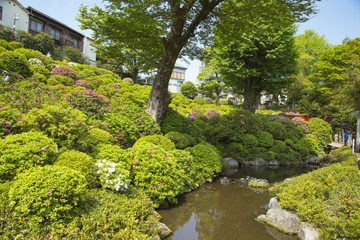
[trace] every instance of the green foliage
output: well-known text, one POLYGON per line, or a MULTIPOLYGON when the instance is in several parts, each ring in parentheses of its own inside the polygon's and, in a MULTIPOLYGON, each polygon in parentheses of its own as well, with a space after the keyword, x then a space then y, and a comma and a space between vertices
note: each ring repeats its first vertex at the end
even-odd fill
POLYGON ((359 186, 360 176, 357 168, 355 165, 357 158, 355 154, 347 155, 345 162, 337 163, 311 172, 307 174, 301 175, 288 182, 274 185, 270 190, 272 194, 277 196, 280 201, 280 205, 286 210, 295 211, 303 221, 310 222, 314 224, 321 229, 323 239, 345 238, 354 239, 358 239, 360 236, 359 228, 355 227, 359 221, 360 191, 359 186))
POLYGON ((258 141, 258 145, 261 147, 270 147, 272 146, 274 142, 273 137, 270 133, 263 131, 257 131, 255 134, 256 137, 258 141))
POLYGON ((91 199, 87 210, 81 215, 76 217, 67 227, 53 232, 64 232, 65 239, 116 239, 139 240, 155 240, 156 238, 158 229, 155 227, 159 220, 159 217, 154 210, 154 206, 152 202, 144 193, 136 192, 126 195, 113 192, 108 190, 98 189, 90 190, 89 192, 91 199))
POLYGON ((97 171, 94 160, 88 155, 82 152, 72 150, 70 151, 66 151, 60 154, 57 160, 54 165, 60 166, 67 167, 79 173, 83 174, 86 180, 87 184, 90 188, 93 188, 99 185, 99 181, 95 171, 97 171))
POLYGON ((80 49, 69 46, 64 46, 64 48, 62 50, 62 54, 70 59, 70 61, 83 64, 85 62, 85 58, 83 54, 80 49))
POLYGON ((77 207, 81 202, 86 189, 86 182, 84 176, 69 168, 58 166, 48 166, 42 167, 38 166, 30 169, 18 175, 11 187, 9 194, 10 205, 13 209, 13 214, 18 217, 27 219, 35 224, 41 223, 46 224, 57 221, 62 222, 69 221, 78 212, 77 207))
POLYGON ((198 95, 198 90, 194 83, 193 83, 189 81, 187 82, 186 82, 181 85, 181 90, 180 88, 181 94, 182 94, 187 97, 193 99, 198 95))
POLYGON ((44 32, 41 33, 34 36, 34 40, 35 44, 33 49, 39 51, 45 55, 50 52, 50 54, 54 54, 55 47, 55 43, 53 38, 51 36, 44 32))
POLYGON ((319 145, 316 140, 315 138, 311 137, 307 137, 302 139, 301 139, 298 144, 303 147, 307 150, 309 151, 309 153, 317 155, 319 152, 319 145))
POLYGON ((44 132, 48 136, 54 139, 61 147, 74 148, 79 140, 88 134, 88 130, 85 124, 86 122, 86 118, 85 114, 78 110, 69 108, 65 108, 61 106, 57 105, 48 105, 41 109, 33 109, 32 111, 25 115, 22 121, 22 127, 23 131, 35 130, 44 132))
POLYGON ((19 42, 13 41, 9 42, 9 44, 15 49, 23 48, 23 44, 19 42))
POLYGON ((200 143, 191 148, 190 148, 185 149, 190 152, 194 159, 195 168, 198 174, 197 182, 202 183, 206 181, 211 181, 213 176, 217 173, 221 171, 222 165, 222 160, 218 153, 217 154, 217 149, 211 145, 207 143, 200 143))
POLYGON ((109 115, 108 115, 105 120, 107 121, 108 125, 108 129, 109 133, 113 135, 116 139, 117 138, 121 146, 128 147, 132 146, 140 136, 140 134, 138 130, 137 125, 128 118, 119 113, 114 113, 109 115))
POLYGON ((131 175, 132 177, 132 183, 138 188, 142 189, 146 194, 150 196, 156 206, 158 206, 166 200, 173 203, 177 202, 176 196, 187 190, 195 184, 191 182, 194 174, 193 170, 188 171, 193 167, 192 156, 179 152, 179 150, 172 154, 172 152, 168 152, 164 149, 153 144, 144 142, 141 146, 134 147, 131 151, 132 167, 131 175))
POLYGON ((174 110, 170 109, 169 108, 165 115, 163 123, 161 127, 161 132, 166 133, 173 131, 187 134, 198 137, 200 134, 199 130, 196 127, 192 122, 174 110))
POLYGON ((136 148, 141 147, 141 145, 145 142, 147 142, 158 146, 163 148, 167 151, 170 151, 175 149, 175 145, 170 139, 165 136, 160 135, 158 134, 154 134, 156 135, 144 136, 142 137, 136 141, 133 147, 136 148))
POLYGON ((102 118, 109 112, 111 107, 110 102, 102 96, 88 89, 84 90, 79 90, 72 92, 67 96, 65 96, 65 101, 70 105, 76 109, 78 109, 85 113, 87 116, 97 118, 97 119, 102 118))
POLYGON ((13 109, 5 108, 1 107, 3 108, 0 108, 0 136, 3 137, 7 135, 14 134, 18 133, 21 129, 22 116, 21 112, 14 111, 13 109))
POLYGON ((249 155, 249 152, 244 148, 243 144, 237 142, 233 142, 227 145, 226 144, 225 152, 231 157, 235 159, 240 160, 241 157, 245 157, 246 159, 249 155))
POLYGON ((6 50, 13 51, 14 49, 14 47, 7 41, 3 39, 0 39, 0 47, 2 47, 6 49, 6 50))
POLYGON ((181 133, 172 131, 173 132, 169 132, 164 136, 166 137, 172 141, 175 145, 176 149, 184 149, 190 145, 190 144, 187 137, 182 134, 181 133))
POLYGON ((26 57, 20 54, 13 51, 8 51, 0 53, 0 61, 1 63, 5 68, 8 72, 14 72, 19 74, 23 76, 23 77, 27 77, 31 76, 31 72, 26 57))
POLYGON ((92 152, 95 147, 100 144, 109 144, 115 141, 113 137, 109 132, 99 128, 91 128, 88 135, 79 140, 78 145, 78 149, 79 148, 86 152, 92 152))
POLYGON ((15 34, 13 30, 13 29, 10 28, 1 24, 0 27, 0 39, 3 39, 9 42, 15 40, 15 34))
MULTIPOLYGON (((19 53, 20 55, 24 55, 28 61, 29 60, 32 58, 36 58, 36 59, 40 56, 42 56, 42 53, 38 51, 36 51, 29 49, 23 48, 19 48, 14 50, 15 53, 19 53)), ((31 64, 30 61, 29 64, 31 64)))
POLYGON ((41 132, 30 132, 13 135, 9 135, 4 138, 0 143, 0 181, 13 179, 17 174, 34 166, 41 166, 53 163, 55 161, 57 153, 57 147, 53 140, 49 138, 41 132))
POLYGON ((259 142, 256 136, 255 136, 251 134, 245 134, 242 139, 242 141, 243 145, 247 148, 257 147, 259 143, 259 142))

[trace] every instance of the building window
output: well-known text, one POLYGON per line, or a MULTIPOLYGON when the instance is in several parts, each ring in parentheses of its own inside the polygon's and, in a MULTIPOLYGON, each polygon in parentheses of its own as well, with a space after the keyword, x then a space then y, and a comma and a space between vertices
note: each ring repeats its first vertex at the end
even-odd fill
POLYGON ((79 48, 79 39, 75 37, 71 36, 71 41, 72 41, 74 45, 72 46, 75 48, 79 48))
POLYGON ((183 73, 176 72, 172 72, 171 78, 176 79, 184 80, 185 78, 185 74, 183 73))
POLYGON ((50 36, 52 36, 55 40, 60 41, 61 39, 61 34, 60 30, 59 30, 55 28, 51 28, 50 36))
POLYGON ((2 16, 3 8, 4 7, 0 6, 0 20, 2 20, 2 16))
POLYGON ((43 23, 40 22, 33 19, 31 19, 31 28, 30 26, 31 30, 32 30, 36 32, 41 33, 43 28, 43 23))

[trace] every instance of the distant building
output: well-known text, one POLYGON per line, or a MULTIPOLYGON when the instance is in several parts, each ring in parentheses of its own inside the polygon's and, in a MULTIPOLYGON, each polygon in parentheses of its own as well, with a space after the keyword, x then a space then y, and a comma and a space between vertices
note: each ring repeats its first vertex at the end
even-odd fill
POLYGON ((16 0, 0 0, 0 24, 1 24, 10 28, 14 30, 21 30, 27 32, 28 32, 29 24, 29 13, 27 9, 16 0))
MULTIPOLYGON (((173 93, 180 93, 180 90, 181 86, 185 81, 185 76, 186 70, 187 68, 180 65, 181 64, 176 63, 173 70, 170 81, 169 82, 168 90, 172 92, 173 93)), ((154 81, 156 73, 157 72, 154 72, 149 75, 141 78, 136 82, 140 84, 152 85, 154 81)))
POLYGON ((62 47, 66 45, 79 49, 83 52, 84 42, 83 40, 85 36, 82 34, 72 29, 64 24, 41 12, 31 7, 26 8, 29 12, 30 19, 29 32, 34 35, 44 32, 48 34, 54 38, 56 47, 62 47))
POLYGON ((187 68, 180 65, 181 64, 176 63, 173 70, 169 84, 168 90, 172 92, 173 93, 180 93, 180 89, 182 84, 185 82, 185 76, 186 70, 187 68))
POLYGON ((96 59, 96 52, 95 54, 96 47, 92 43, 93 41, 82 34, 76 31, 55 19, 31 7, 25 8, 18 0, 0 0, 0 24, 1 24, 15 30, 22 30, 30 33, 34 35, 44 32, 54 38, 56 47, 70 46, 81 50, 86 58, 90 60, 90 64, 95 65, 96 59))

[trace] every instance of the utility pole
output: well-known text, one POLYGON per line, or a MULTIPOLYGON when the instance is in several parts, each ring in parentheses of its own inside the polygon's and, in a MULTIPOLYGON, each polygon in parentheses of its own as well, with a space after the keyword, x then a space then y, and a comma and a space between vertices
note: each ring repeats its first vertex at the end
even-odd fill
POLYGON ((15 14, 14 19, 13 31, 15 32, 16 28, 16 22, 18 19, 19 14, 15 14))

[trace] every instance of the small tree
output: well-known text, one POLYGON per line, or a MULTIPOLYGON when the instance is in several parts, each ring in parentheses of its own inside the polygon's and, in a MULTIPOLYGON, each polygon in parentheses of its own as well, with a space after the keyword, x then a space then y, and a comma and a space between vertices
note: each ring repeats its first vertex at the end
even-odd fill
POLYGON ((42 33, 35 35, 35 43, 34 50, 36 50, 42 52, 43 54, 47 54, 49 52, 52 54, 54 54, 55 47, 55 43, 53 38, 49 35, 46 33, 42 32, 42 33))
POLYGON ((69 46, 65 46, 63 49, 62 54, 67 57, 73 62, 81 63, 81 64, 85 63, 85 58, 82 52, 77 48, 76 48, 69 46))
POLYGON ((182 94, 186 97, 193 99, 198 95, 198 89, 195 85, 194 83, 190 82, 185 82, 185 83, 181 85, 181 89, 180 90, 182 94))

